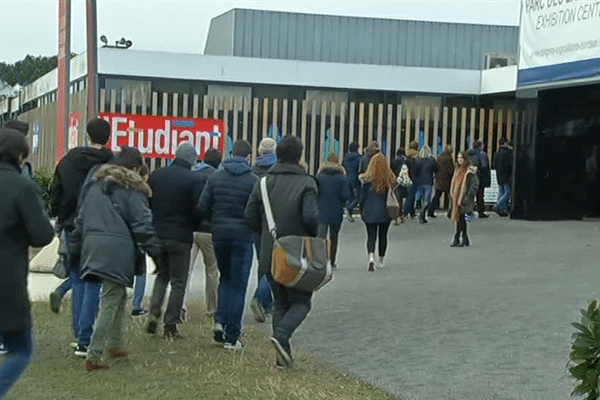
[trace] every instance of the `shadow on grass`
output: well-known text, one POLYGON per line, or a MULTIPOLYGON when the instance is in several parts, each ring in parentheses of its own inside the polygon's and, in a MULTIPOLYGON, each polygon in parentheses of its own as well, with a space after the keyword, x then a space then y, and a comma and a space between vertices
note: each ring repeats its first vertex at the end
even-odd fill
POLYGON ((243 338, 246 348, 242 351, 227 351, 212 340, 212 321, 204 316, 198 304, 189 308, 188 322, 181 326, 186 339, 177 341, 169 341, 160 336, 152 336, 145 332, 146 318, 134 318, 128 321, 126 348, 132 352, 128 360, 108 361, 111 369, 90 373, 85 371, 83 359, 75 357, 69 343, 73 341, 70 331, 69 306, 66 302, 60 315, 53 314, 45 302, 32 303, 36 347, 36 353, 30 367, 5 399, 9 400, 24 399, 31 400, 70 399, 85 400, 130 399, 134 400, 201 399, 344 399, 395 399, 391 395, 330 368, 317 357, 301 351, 295 353, 296 367, 290 370, 275 369, 275 355, 268 338, 253 326, 244 326, 243 338))

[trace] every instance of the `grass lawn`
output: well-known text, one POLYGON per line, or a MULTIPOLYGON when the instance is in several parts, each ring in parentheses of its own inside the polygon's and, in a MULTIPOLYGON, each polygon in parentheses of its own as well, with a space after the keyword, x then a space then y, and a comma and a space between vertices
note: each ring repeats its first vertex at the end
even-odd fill
POLYGON ((7 400, 71 399, 75 400, 114 399, 166 400, 177 399, 341 399, 395 399, 391 395, 330 368, 317 357, 302 351, 295 350, 296 367, 290 370, 275 369, 275 355, 267 336, 253 326, 244 326, 243 338, 245 350, 237 352, 225 350, 212 340, 212 321, 204 317, 199 304, 188 310, 189 321, 181 327, 187 339, 178 341, 167 341, 161 336, 151 336, 145 332, 146 318, 136 318, 129 322, 126 348, 132 352, 129 360, 109 361, 110 369, 91 373, 85 371, 83 359, 75 357, 69 345, 71 341, 69 304, 65 302, 61 314, 56 315, 51 312, 47 303, 32 303, 36 344, 36 353, 30 367, 7 396, 7 400))

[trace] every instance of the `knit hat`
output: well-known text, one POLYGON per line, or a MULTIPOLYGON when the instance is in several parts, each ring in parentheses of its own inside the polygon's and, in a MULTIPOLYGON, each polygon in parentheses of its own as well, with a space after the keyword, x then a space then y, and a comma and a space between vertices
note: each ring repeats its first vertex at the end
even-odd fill
POLYGON ((175 155, 176 159, 180 159, 191 165, 195 165, 198 156, 195 148, 188 142, 183 142, 179 147, 175 155))

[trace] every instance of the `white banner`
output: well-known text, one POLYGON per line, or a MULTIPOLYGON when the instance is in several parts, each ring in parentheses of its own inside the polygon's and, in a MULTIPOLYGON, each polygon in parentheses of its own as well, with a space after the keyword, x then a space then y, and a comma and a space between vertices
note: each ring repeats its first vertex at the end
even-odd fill
POLYGON ((600 1, 596 0, 522 0, 522 5, 520 27, 520 50, 518 66, 520 70, 584 60, 600 58, 600 1))

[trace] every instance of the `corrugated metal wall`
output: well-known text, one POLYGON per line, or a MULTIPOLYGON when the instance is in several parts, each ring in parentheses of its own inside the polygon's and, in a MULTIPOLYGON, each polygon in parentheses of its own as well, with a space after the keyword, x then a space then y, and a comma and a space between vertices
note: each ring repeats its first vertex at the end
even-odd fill
MULTIPOLYGON (((235 9, 229 12, 233 14, 233 55, 246 57, 314 61, 461 69, 484 69, 484 53, 516 54, 518 43, 518 27, 397 20, 319 15, 240 9, 235 9)), ((231 54, 231 48, 217 49, 212 45, 206 54, 231 54)), ((227 19, 220 17, 211 21, 211 32, 218 32, 217 25, 227 19)), ((217 43, 216 38, 211 38, 210 32, 206 43, 217 43)))

